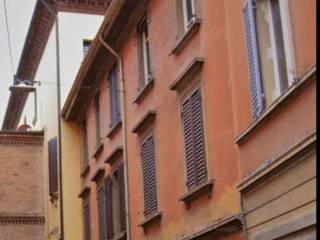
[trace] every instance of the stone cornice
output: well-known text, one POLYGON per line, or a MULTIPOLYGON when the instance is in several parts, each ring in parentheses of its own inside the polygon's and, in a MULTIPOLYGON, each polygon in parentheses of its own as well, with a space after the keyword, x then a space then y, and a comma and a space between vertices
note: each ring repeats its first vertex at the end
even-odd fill
POLYGON ((43 132, 21 132, 17 131, 15 132, 0 132, 0 145, 42 145, 43 143, 44 138, 43 136, 43 132))

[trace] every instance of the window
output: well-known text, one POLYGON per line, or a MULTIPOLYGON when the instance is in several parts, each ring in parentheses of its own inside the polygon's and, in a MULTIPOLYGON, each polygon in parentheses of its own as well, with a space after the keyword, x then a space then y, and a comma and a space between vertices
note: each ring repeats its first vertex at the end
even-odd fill
POLYGON ((203 128, 202 111, 202 107, 201 94, 200 89, 196 88, 198 89, 192 91, 190 95, 189 95, 183 100, 181 108, 181 113, 183 129, 185 154, 187 183, 188 191, 199 185, 207 181, 207 177, 206 156, 205 152, 204 133, 203 128))
POLYGON ((112 239, 116 236, 117 240, 119 236, 124 236, 126 232, 126 210, 125 201, 126 203, 125 194, 124 169, 123 163, 120 163, 118 167, 106 178, 104 184, 98 188, 97 198, 98 204, 99 232, 99 239, 107 240, 112 239))
POLYGON ((85 168, 88 164, 88 151, 87 134, 87 130, 86 121, 83 121, 82 125, 81 123, 81 131, 82 147, 82 154, 83 168, 85 168))
POLYGON ((83 41, 83 56, 85 57, 87 54, 92 41, 93 40, 85 39, 83 41))
POLYGON ((193 23, 196 19, 196 9, 195 0, 176 0, 177 2, 177 11, 179 30, 180 34, 187 32, 190 28, 193 23))
POLYGON ((156 174, 155 158, 154 145, 154 139, 153 135, 148 135, 142 142, 140 146, 140 152, 142 164, 143 183, 144 197, 144 213, 146 218, 158 213, 157 191, 156 174))
POLYGON ((83 216, 84 218, 84 232, 85 240, 89 240, 91 239, 91 235, 90 218, 90 207, 88 197, 84 200, 83 216))
POLYGON ((96 127, 96 146, 99 146, 100 144, 101 139, 100 126, 100 103, 99 96, 100 98, 99 94, 97 94, 94 100, 95 119, 96 127))
POLYGON ((139 59, 140 73, 140 86, 141 88, 147 84, 151 79, 152 78, 151 73, 150 60, 149 39, 148 20, 149 19, 145 16, 142 20, 138 26, 137 32, 138 40, 139 59))
POLYGON ((109 85, 110 107, 110 127, 112 128, 120 119, 120 107, 118 87, 118 82, 117 65, 114 65, 111 70, 109 74, 108 81, 109 85))
POLYGON ((49 196, 53 199, 57 197, 58 189, 58 165, 57 146, 57 137, 53 137, 55 138, 50 139, 48 143, 48 147, 49 169, 49 196))
POLYGON ((269 106, 273 101, 283 93, 293 81, 292 68, 291 50, 288 26, 288 13, 287 0, 247 0, 243 12, 245 27, 249 72, 249 82, 252 101, 252 111, 255 118, 259 116, 265 107, 269 106))

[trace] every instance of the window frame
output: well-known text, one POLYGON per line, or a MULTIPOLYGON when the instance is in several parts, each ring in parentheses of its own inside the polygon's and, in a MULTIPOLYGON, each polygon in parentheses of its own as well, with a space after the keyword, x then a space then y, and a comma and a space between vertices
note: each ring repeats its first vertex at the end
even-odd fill
POLYGON ((95 122, 96 140, 95 138, 96 143, 96 147, 98 147, 101 143, 101 124, 100 107, 100 94, 99 92, 95 95, 94 100, 94 104, 95 118, 95 122))
POLYGON ((182 2, 182 12, 183 18, 184 32, 187 32, 192 24, 195 20, 196 19, 196 15, 195 0, 181 0, 182 2), (191 7, 191 11, 192 15, 189 20, 188 17, 187 1, 190 1, 191 7))

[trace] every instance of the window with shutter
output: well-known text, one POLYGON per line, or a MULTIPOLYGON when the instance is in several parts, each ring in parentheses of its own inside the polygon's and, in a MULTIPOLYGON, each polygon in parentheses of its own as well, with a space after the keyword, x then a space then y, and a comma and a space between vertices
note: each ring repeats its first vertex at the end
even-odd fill
POLYGON ((58 166, 57 147, 57 137, 53 137, 55 138, 50 139, 48 143, 48 147, 49 169, 49 194, 52 198, 58 191, 58 166))
POLYGON ((243 14, 245 33, 247 54, 249 75, 249 86, 251 97, 252 114, 254 118, 258 117, 264 109, 263 96, 262 85, 261 80, 260 65, 259 61, 257 41, 255 21, 253 0, 247 0, 243 9, 243 14))
POLYGON ((100 144, 101 139, 100 126, 100 105, 99 96, 100 98, 99 94, 97 94, 94 100, 95 108, 95 115, 96 131, 96 146, 99 146, 100 144))
POLYGON ((113 186, 111 176, 108 176, 105 181, 105 206, 106 206, 105 210, 106 226, 106 239, 112 239, 114 235, 114 230, 113 211, 113 193, 112 188, 113 186))
POLYGON ((110 107, 110 127, 113 127, 120 119, 120 106, 118 90, 118 82, 117 67, 118 66, 114 65, 111 70, 109 74, 108 81, 109 85, 110 107))
POLYGON ((82 152, 83 168, 85 168, 88 164, 88 150, 87 133, 87 127, 86 122, 85 120, 82 124, 81 128, 82 132, 81 130, 82 144, 82 152))
POLYGON ((204 136, 202 114, 202 109, 201 96, 200 89, 197 89, 183 101, 181 109, 182 120, 184 136, 185 156, 186 166, 187 186, 189 190, 203 183, 207 180, 207 172, 205 150, 204 136))
POLYGON ((140 151, 142 163, 143 183, 144 195, 144 213, 146 218, 158 212, 157 192, 156 173, 155 159, 154 144, 154 139, 153 135, 148 135, 143 141, 140 147, 140 151))
POLYGON ((119 166, 117 171, 118 175, 118 184, 119 190, 118 188, 119 194, 119 220, 120 230, 121 232, 125 232, 126 230, 126 207, 125 190, 124 171, 124 163, 121 163, 119 166))
POLYGON ((106 209, 106 205, 105 192, 105 188, 106 187, 102 186, 98 189, 97 194, 98 211, 98 215, 99 235, 99 240, 105 240, 106 238, 106 213, 105 215, 106 209))
POLYGON ((290 1, 286 0, 246 0, 243 12, 248 63, 249 75, 249 87, 251 96, 252 114, 255 119, 263 112, 265 107, 267 107, 286 90, 293 81, 294 77, 292 73, 293 68, 293 49, 290 37, 290 33, 289 14, 288 15, 290 1))
POLYGON ((90 209, 89 202, 86 202, 84 205, 84 230, 85 240, 89 240, 91 239, 91 235, 90 218, 90 209))

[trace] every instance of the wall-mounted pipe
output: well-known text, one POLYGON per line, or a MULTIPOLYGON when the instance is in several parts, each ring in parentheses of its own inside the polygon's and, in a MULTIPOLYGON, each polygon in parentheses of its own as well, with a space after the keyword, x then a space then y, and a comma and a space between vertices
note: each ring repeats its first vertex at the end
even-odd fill
POLYGON ((126 203, 126 215, 127 235, 127 239, 130 240, 131 238, 130 212, 129 209, 129 196, 128 175, 128 163, 127 158, 128 160, 127 145, 127 122, 126 117, 125 98, 125 94, 124 75, 123 64, 121 56, 107 43, 103 40, 102 33, 99 37, 99 39, 101 43, 111 54, 117 58, 119 69, 119 90, 121 102, 121 114, 122 124, 123 128, 122 129, 123 147, 124 151, 123 150, 124 168, 125 187, 126 203))

